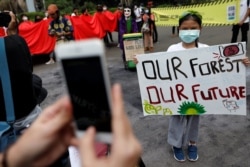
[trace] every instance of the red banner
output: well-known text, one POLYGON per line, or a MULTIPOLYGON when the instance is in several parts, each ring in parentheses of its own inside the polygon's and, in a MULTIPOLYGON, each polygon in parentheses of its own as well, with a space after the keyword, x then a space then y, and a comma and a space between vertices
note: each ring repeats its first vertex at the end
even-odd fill
POLYGON ((30 49, 30 51, 32 55, 41 54, 46 54, 52 52, 55 46, 56 39, 48 35, 48 28, 50 20, 43 20, 37 23, 36 23, 29 21, 22 22, 19 26, 19 35, 21 35, 26 41, 30 49))
MULTIPOLYGON (((112 13, 108 11, 105 12, 101 13, 96 13, 92 16, 85 16, 85 15, 69 17, 72 23, 74 31, 73 33, 75 40, 77 40, 96 37, 97 38, 102 38, 106 35, 106 31, 112 32, 116 30, 117 28, 117 17, 115 13, 112 13)), ((37 23, 36 23, 29 21, 24 22, 19 25, 19 34, 25 39, 28 44, 30 51, 32 55, 45 54, 52 52, 55 46, 55 42, 56 42, 55 38, 52 37, 48 35, 48 27, 51 20, 43 20, 37 23)))

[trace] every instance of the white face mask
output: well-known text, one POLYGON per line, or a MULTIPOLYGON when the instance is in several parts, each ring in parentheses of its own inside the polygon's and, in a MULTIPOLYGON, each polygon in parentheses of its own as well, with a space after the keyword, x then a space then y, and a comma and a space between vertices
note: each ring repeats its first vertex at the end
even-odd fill
POLYGON ((107 11, 107 7, 103 7, 104 12, 106 9, 107 11))
POLYGON ((23 17, 22 18, 23 21, 27 21, 28 19, 29 18, 25 16, 23 17))
POLYGON ((181 40, 185 43, 191 43, 195 41, 195 40, 199 38, 200 32, 200 30, 180 30, 179 32, 179 36, 181 40))

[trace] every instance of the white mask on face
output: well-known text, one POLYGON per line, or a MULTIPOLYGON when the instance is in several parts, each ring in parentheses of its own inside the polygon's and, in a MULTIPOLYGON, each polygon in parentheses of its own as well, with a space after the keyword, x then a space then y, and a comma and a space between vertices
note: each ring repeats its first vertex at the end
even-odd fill
POLYGON ((25 16, 23 17, 22 18, 23 21, 27 21, 28 19, 29 18, 25 16))
POLYGON ((190 43, 194 42, 198 37, 199 39, 200 31, 201 30, 180 30, 179 32, 179 36, 182 41, 186 43, 190 43))
POLYGON ((124 14, 125 18, 129 18, 131 15, 131 9, 129 8, 124 8, 124 14))

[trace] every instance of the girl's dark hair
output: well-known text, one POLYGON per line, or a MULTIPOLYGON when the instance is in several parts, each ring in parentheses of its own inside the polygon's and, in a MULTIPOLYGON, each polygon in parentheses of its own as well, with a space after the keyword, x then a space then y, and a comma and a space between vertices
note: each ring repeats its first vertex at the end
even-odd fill
POLYGON ((189 20, 191 19, 195 21, 201 26, 202 24, 202 17, 199 13, 195 11, 190 10, 185 12, 179 17, 179 27, 184 21, 189 20))
POLYGON ((88 9, 85 7, 83 7, 81 11, 83 15, 86 11, 88 9))

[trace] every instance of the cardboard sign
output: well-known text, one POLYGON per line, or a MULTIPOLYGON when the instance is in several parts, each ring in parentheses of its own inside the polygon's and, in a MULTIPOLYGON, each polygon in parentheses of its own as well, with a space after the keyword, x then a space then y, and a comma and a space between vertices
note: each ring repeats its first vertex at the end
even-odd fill
POLYGON ((201 48, 189 49, 181 51, 169 52, 162 52, 150 54, 138 55, 137 58, 138 60, 137 69, 143 108, 144 115, 190 115, 213 114, 246 115, 246 66, 240 61, 245 57, 246 51, 245 43, 238 43, 234 44, 227 44, 201 48))
POLYGON ((123 36, 123 40, 125 53, 126 61, 130 61, 133 60, 134 56, 138 54, 144 54, 144 47, 143 43, 142 34, 140 33, 132 33, 130 34, 124 34, 123 36))

